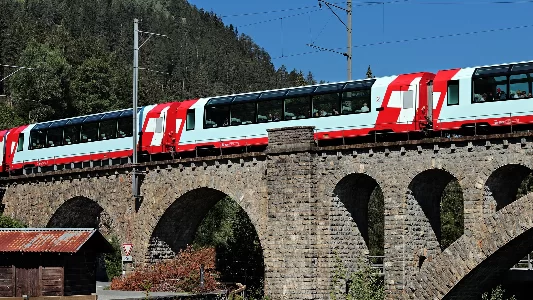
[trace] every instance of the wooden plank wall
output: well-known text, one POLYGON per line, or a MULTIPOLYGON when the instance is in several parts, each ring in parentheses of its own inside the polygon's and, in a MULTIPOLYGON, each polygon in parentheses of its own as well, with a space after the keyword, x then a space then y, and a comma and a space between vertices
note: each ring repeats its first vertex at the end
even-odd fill
POLYGON ((0 267, 0 297, 13 297, 14 295, 14 284, 15 280, 14 276, 15 276, 14 268, 13 266, 9 266, 7 267, 0 267))
POLYGON ((63 277, 63 267, 41 267, 41 286, 42 296, 59 296, 63 295, 64 280, 63 277))

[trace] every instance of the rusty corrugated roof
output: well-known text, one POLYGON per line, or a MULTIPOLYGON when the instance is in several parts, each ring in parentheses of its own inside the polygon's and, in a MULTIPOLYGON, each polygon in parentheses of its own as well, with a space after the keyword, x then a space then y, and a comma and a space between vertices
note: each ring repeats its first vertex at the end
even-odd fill
POLYGON ((97 230, 91 228, 67 229, 32 228, 30 228, 32 229, 0 229, 0 252, 41 252, 64 253, 76 253, 90 238, 97 230))

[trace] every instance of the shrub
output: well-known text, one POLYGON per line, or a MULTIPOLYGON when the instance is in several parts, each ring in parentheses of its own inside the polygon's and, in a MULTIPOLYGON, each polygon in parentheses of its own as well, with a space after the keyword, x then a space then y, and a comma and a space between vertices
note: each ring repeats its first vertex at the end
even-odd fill
POLYGON ((104 257, 107 275, 110 280, 122 274, 122 263, 121 248, 120 243, 118 239, 115 235, 112 235, 109 241, 113 249, 112 253, 106 253, 104 257))
POLYGON ((24 228, 27 226, 21 222, 17 220, 4 215, 0 215, 0 228, 24 228))
POLYGON ((111 289, 118 290, 157 292, 195 292, 212 291, 216 289, 218 285, 217 279, 219 275, 215 270, 215 248, 206 248, 194 249, 190 245, 187 248, 179 252, 176 258, 151 265, 139 268, 127 276, 114 278, 111 283, 111 289), (204 277, 204 288, 199 287, 200 279, 200 265, 204 265, 205 272, 204 277))

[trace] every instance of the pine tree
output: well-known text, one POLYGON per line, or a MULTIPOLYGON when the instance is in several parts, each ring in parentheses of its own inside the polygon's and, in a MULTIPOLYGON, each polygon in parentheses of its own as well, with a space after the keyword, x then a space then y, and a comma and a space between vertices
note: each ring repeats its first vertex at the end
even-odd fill
POLYGON ((369 64, 366 74, 366 78, 375 78, 375 75, 374 77, 370 66, 369 64))

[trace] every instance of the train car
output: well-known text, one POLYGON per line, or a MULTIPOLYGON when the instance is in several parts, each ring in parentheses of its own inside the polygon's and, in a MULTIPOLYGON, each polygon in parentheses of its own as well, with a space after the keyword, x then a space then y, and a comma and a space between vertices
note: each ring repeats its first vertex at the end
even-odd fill
POLYGON ((316 127, 315 138, 319 140, 363 136, 376 132, 406 132, 423 130, 428 123, 428 116, 432 93, 430 82, 436 75, 426 72, 345 82, 332 83, 208 98, 184 102, 179 109, 186 126, 176 136, 176 152, 193 151, 199 147, 212 148, 224 148, 263 145, 268 144, 267 129, 280 127, 301 126, 312 126, 316 127))
POLYGON ((433 98, 436 99, 432 118, 435 131, 471 129, 487 131, 497 131, 498 127, 531 124, 533 120, 533 101, 532 97, 533 71, 533 60, 515 63, 443 70, 439 71, 435 76, 433 98))
MULTIPOLYGON (((40 123, 32 124, 10 129, 6 135, 3 159, 3 170, 14 172, 24 169, 42 171, 76 168, 88 166, 117 164, 126 163, 133 152, 133 109, 127 109, 40 123)), ((142 107, 138 108, 138 130, 143 133, 139 135, 138 148, 141 153, 155 154, 172 152, 172 137, 176 129, 176 115, 180 102, 167 103, 142 107)))

